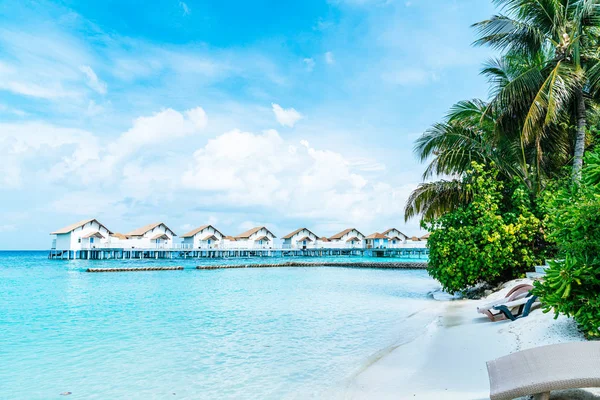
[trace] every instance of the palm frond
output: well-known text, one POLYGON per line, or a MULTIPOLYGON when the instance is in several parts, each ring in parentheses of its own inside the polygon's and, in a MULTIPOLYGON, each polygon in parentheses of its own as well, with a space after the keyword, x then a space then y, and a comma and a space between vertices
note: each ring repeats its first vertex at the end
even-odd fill
POLYGON ((560 0, 494 0, 495 4, 508 13, 515 16, 515 18, 521 21, 527 21, 547 33, 556 33, 556 27, 564 24, 568 17, 568 1, 560 0))
POLYGON ((415 152, 422 162, 434 156, 423 175, 424 179, 436 175, 452 175, 461 174, 469 169, 472 161, 483 162, 489 161, 486 156, 490 152, 485 147, 491 144, 491 140, 486 140, 484 133, 474 121, 456 121, 435 124, 416 140, 415 147, 415 152))
POLYGON ((405 222, 419 215, 424 219, 434 218, 453 210, 460 206, 469 202, 472 196, 467 187, 458 180, 439 180, 441 181, 420 184, 411 194, 408 199, 405 208, 405 222))
POLYGON ((547 125, 559 122, 559 117, 565 108, 569 106, 574 93, 573 89, 581 82, 581 76, 569 64, 559 61, 550 72, 536 94, 524 119, 522 135, 524 142, 528 142, 547 125))
POLYGON ((480 38, 475 41, 474 45, 481 46, 486 45, 498 50, 502 50, 510 52, 528 54, 535 54, 541 50, 546 40, 544 33, 533 25, 526 22, 516 20, 504 15, 495 15, 491 19, 482 21, 473 25, 478 31, 480 38))

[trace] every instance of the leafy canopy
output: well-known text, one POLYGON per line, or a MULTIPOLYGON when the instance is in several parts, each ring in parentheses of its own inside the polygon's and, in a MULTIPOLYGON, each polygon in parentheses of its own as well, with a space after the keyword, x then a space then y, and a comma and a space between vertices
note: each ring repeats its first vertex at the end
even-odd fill
POLYGON ((470 202, 423 224, 431 233, 427 243, 430 250, 429 261, 429 274, 440 282, 445 290, 451 292, 463 291, 473 286, 484 283, 495 284, 521 276, 535 263, 534 242, 541 223, 539 219, 531 212, 531 204, 526 191, 519 186, 509 191, 510 197, 506 199, 505 184, 498 179, 498 171, 492 163, 488 169, 475 161, 461 182, 472 195, 470 202))
POLYGON ((600 338, 600 316, 600 151, 596 150, 586 156, 586 164, 583 170, 582 185, 574 185, 565 182, 549 197, 547 223, 550 238, 555 241, 559 252, 559 261, 551 262, 544 281, 537 282, 535 291, 542 299, 545 312, 554 311, 556 317, 561 313, 574 318, 584 333, 591 338, 600 338))

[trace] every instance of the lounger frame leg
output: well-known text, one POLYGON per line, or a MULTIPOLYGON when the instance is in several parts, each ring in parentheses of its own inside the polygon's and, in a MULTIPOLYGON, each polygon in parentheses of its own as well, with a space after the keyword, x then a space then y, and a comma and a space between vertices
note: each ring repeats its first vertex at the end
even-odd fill
POLYGON ((517 314, 513 315, 509 308, 504 305, 494 306, 493 308, 499 311, 512 321, 520 318, 527 317, 529 314, 533 305, 537 299, 537 296, 531 296, 525 305, 520 306, 517 314))
POLYGON ((534 395, 534 400, 549 400, 550 398, 550 392, 545 392, 547 393, 542 393, 534 395))

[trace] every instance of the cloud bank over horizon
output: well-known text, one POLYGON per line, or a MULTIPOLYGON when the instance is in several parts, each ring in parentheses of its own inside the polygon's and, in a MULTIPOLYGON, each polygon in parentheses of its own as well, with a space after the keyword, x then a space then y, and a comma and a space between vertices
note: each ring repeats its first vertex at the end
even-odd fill
POLYGON ((478 93, 485 98, 486 85, 475 74, 488 53, 470 47, 469 24, 488 15, 491 9, 473 0, 458 4, 437 5, 433 12, 427 2, 311 1, 284 9, 258 10, 240 2, 243 18, 221 5, 208 10, 204 1, 162 1, 135 14, 127 12, 134 5, 126 0, 117 11, 105 4, 74 1, 68 4, 45 2, 26 5, 15 0, 0 19, 0 172, 0 249, 49 248, 51 230, 85 218, 97 218, 115 231, 126 231, 161 219, 178 233, 209 222, 228 234, 237 234, 254 225, 267 225, 279 236, 304 225, 321 235, 330 235, 352 225, 368 234, 395 226, 410 235, 420 233, 418 221, 403 222, 404 201, 420 181, 423 168, 412 155, 413 140, 430 124, 442 118, 449 104, 478 93), (421 38, 418 44, 404 39, 413 36, 421 38), (445 43, 437 43, 442 34, 449 40, 445 43))

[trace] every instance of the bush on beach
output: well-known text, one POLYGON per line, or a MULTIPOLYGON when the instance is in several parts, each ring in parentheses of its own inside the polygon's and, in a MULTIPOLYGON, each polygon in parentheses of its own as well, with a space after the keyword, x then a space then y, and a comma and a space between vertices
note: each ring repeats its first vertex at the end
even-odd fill
POLYGON ((596 151, 586 156, 586 165, 583 170, 583 177, 581 185, 574 185, 568 182, 556 191, 549 201, 547 220, 549 238, 557 243, 559 261, 551 262, 545 279, 535 283, 535 293, 542 298, 544 312, 554 311, 556 317, 561 313, 574 318, 588 338, 600 338, 600 255, 600 152, 596 151))
POLYGON ((512 189, 496 178, 498 174, 492 163, 488 169, 482 165, 474 163, 463 179, 463 184, 473 197, 471 202, 441 216, 424 222, 423 226, 431 233, 428 240, 429 254, 429 274, 440 282, 447 292, 460 292, 481 284, 497 285, 508 280, 520 277, 535 264, 535 242, 541 227, 541 222, 531 210, 532 206, 526 191, 517 185, 512 189))

